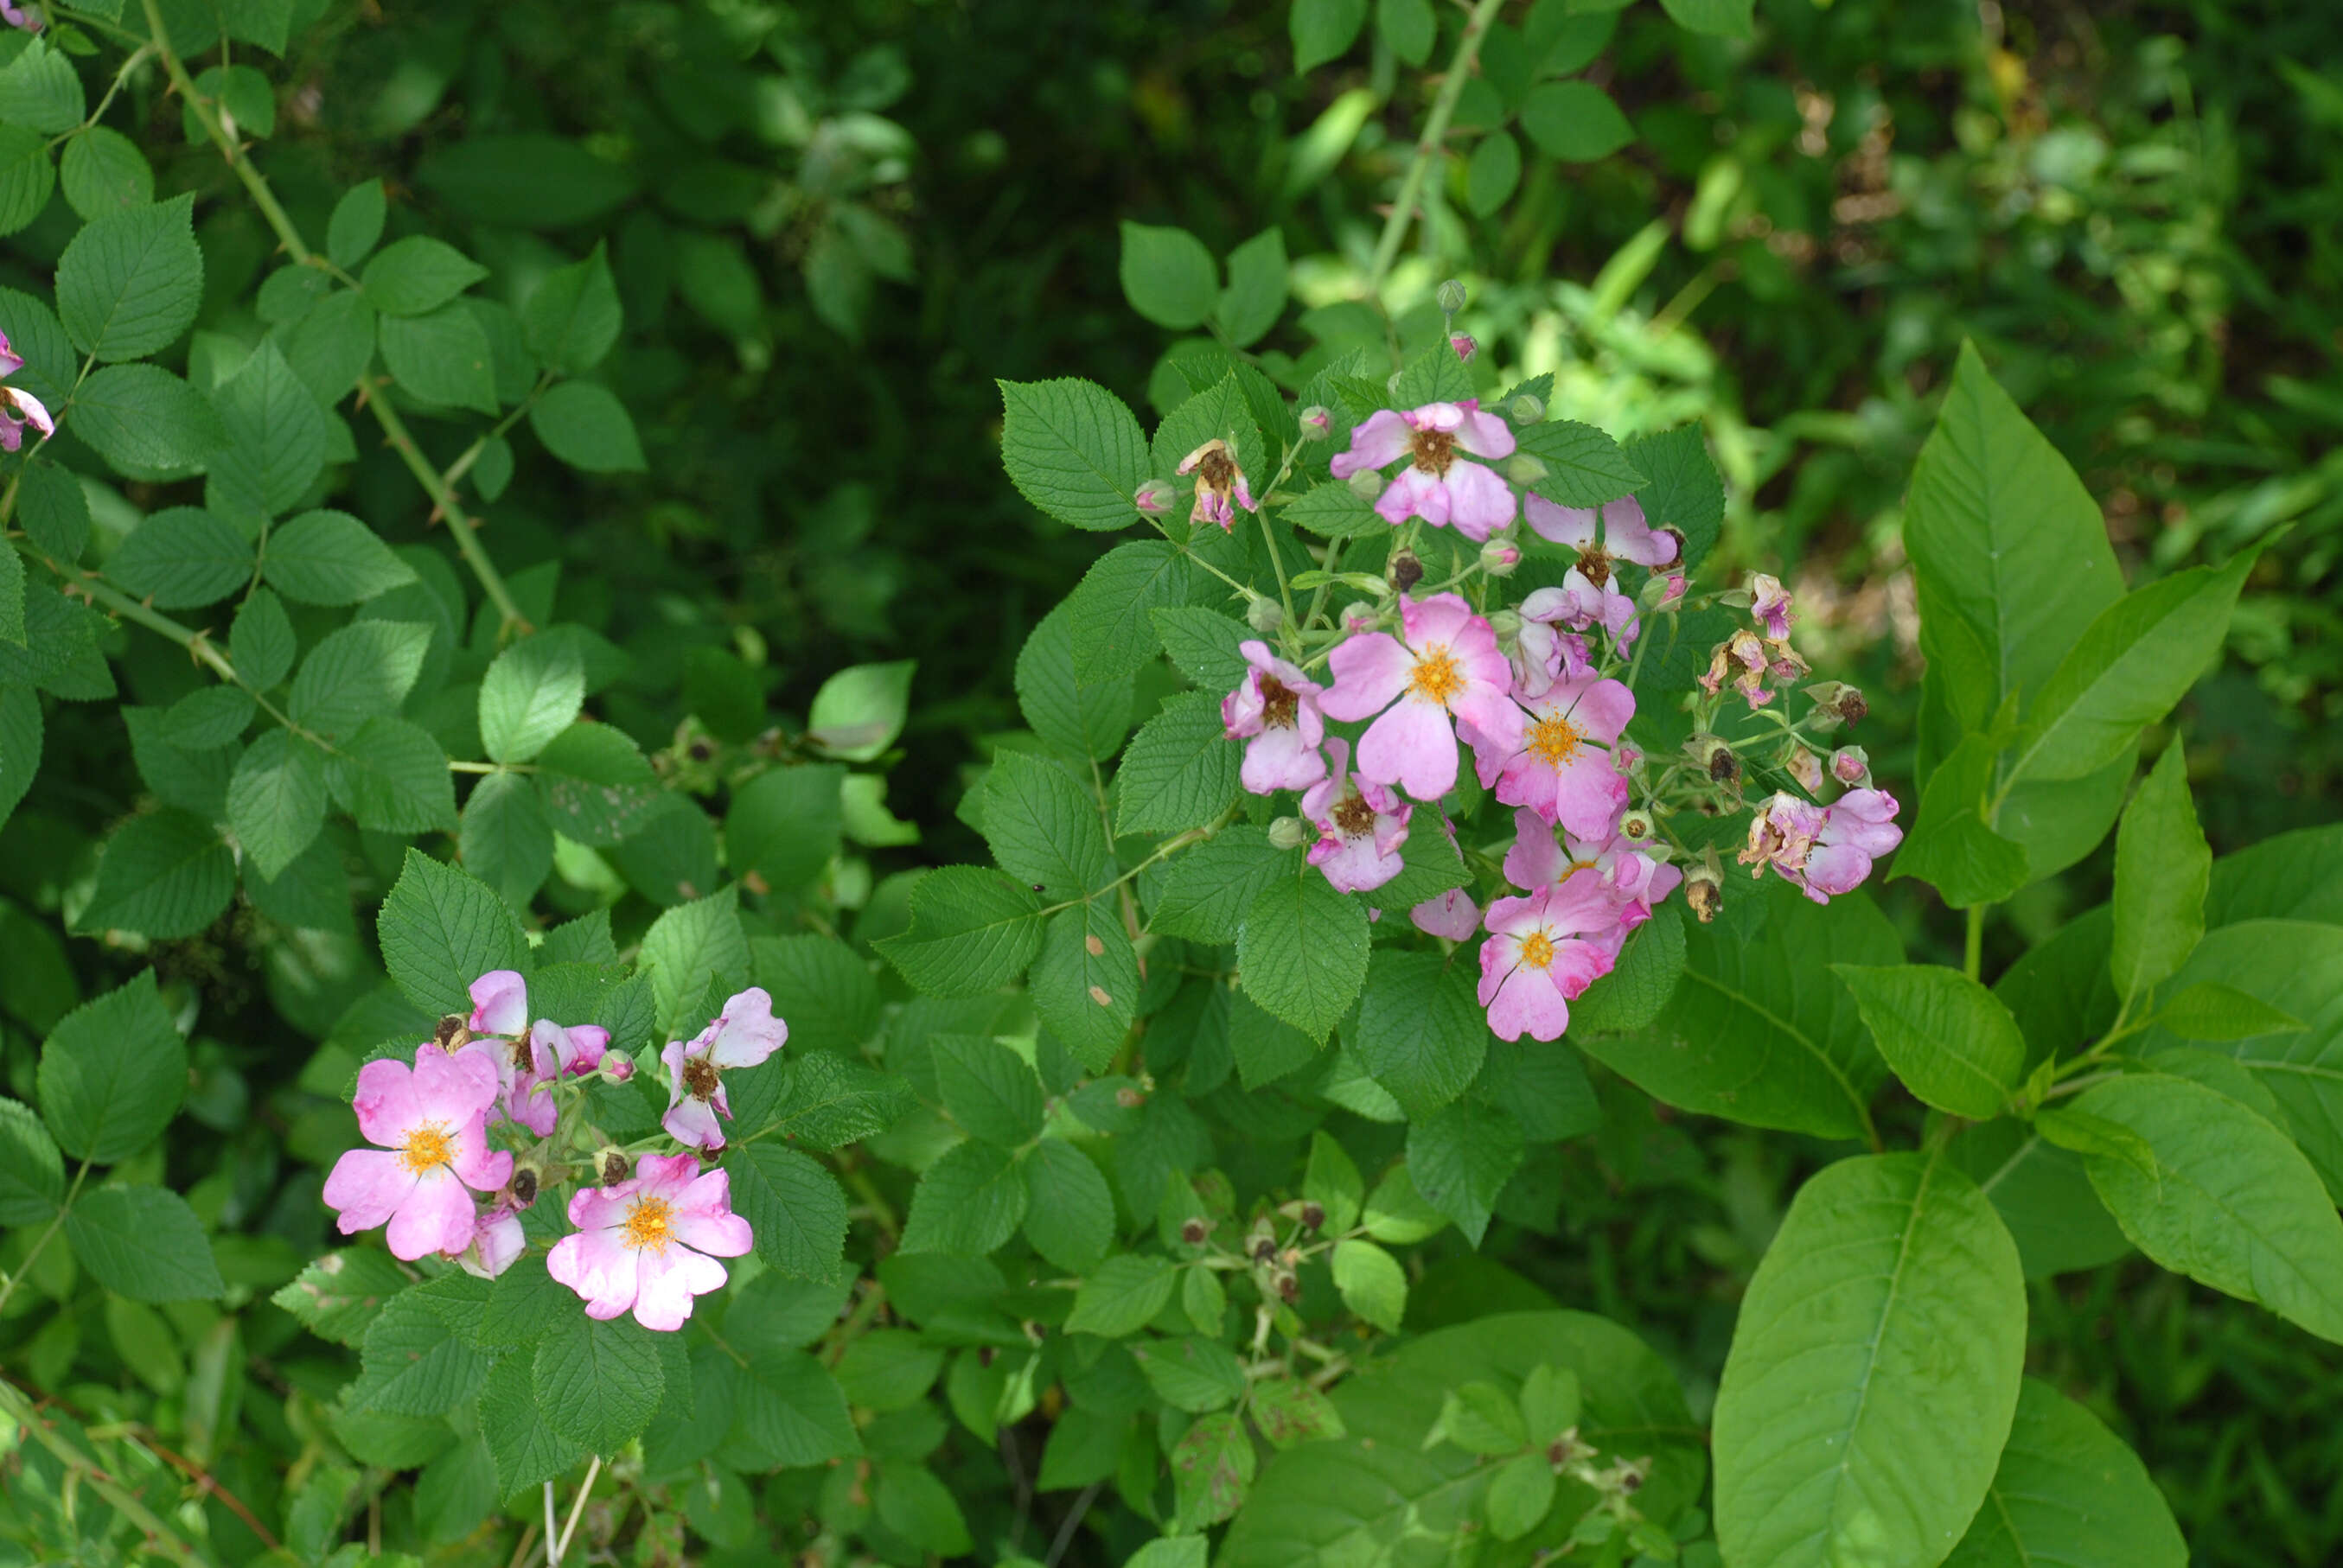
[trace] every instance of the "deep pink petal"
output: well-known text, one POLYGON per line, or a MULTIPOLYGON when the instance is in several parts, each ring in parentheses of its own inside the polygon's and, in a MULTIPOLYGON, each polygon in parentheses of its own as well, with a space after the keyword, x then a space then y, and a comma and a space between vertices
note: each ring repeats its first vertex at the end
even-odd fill
POLYGON ((1554 694, 1564 705, 1568 722, 1583 736, 1609 746, 1616 741, 1636 712, 1633 691, 1621 681, 1605 678, 1582 683, 1574 683, 1554 694))
POLYGON ((1328 658, 1332 682, 1318 701, 1325 716, 1346 721, 1363 720, 1379 713, 1404 690, 1413 674, 1414 660, 1398 639, 1383 631, 1352 636, 1335 646, 1328 658))
POLYGON ((1457 761, 1453 729, 1447 710, 1433 702, 1413 698, 1398 702, 1374 720, 1360 740, 1357 767, 1361 774, 1378 782, 1398 785, 1419 800, 1435 801, 1454 787, 1457 761))
POLYGON ((1334 455, 1330 462, 1330 471, 1335 479, 1346 479, 1358 471, 1386 467, 1408 450, 1412 433, 1408 425, 1397 411, 1379 410, 1353 430, 1349 450, 1334 455))
POLYGON ((387 1148, 403 1147, 411 1130, 432 1116, 417 1094, 413 1068, 394 1059, 381 1059, 364 1064, 358 1071, 353 1105, 361 1132, 370 1142, 387 1148))
POLYGON ((322 1202, 338 1212, 338 1229, 346 1236, 385 1224, 417 1187, 417 1177, 399 1154, 378 1150, 354 1149, 342 1153, 323 1186, 322 1202))
POLYGON ((1550 827, 1535 812, 1524 809, 1515 812, 1516 841, 1507 853, 1503 863, 1503 873, 1512 884, 1530 890, 1544 888, 1558 879, 1568 862, 1550 827))
POLYGON ((457 1177, 470 1188, 484 1192, 498 1191, 511 1180, 513 1155, 508 1151, 491 1150, 488 1144, 485 1129, 485 1112, 464 1123, 454 1134, 450 1165, 457 1177))

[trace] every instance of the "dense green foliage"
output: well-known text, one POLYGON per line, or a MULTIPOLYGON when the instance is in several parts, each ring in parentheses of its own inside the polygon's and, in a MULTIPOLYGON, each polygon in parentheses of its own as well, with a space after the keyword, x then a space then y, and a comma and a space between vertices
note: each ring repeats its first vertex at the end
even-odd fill
MULTIPOLYGON (((1113 1564, 1286 1564, 1529 1561, 1787 1563, 2320 1563, 2343 1551, 2327 1392, 2343 1367, 2343 1141, 2330 1085, 2343 1050, 2341 460, 2343 42, 2316 6, 1910 7, 1879 0, 1296 0, 1290 5, 1011 5, 55 0, 39 34, 0 28, 0 325, 57 429, 0 464, 0 1562, 542 1562, 548 1496, 580 1507, 569 1559, 1113 1564), (1383 899, 1334 891, 1241 785, 1219 706, 1262 625, 1325 638, 1344 606, 1384 607, 1389 530, 1325 467, 1372 413, 1465 395, 1507 411, 1549 499, 1641 504, 1684 534, 1694 598, 1653 618, 1635 742, 1662 757, 1750 570, 1790 583, 1805 656, 1869 697, 1858 739, 1907 837, 1866 888, 1823 905, 1731 873, 1714 924, 1664 903, 1551 1044, 1491 1035, 1465 946, 1418 932, 1404 910, 1460 883, 1487 903, 1513 817, 1471 785, 1417 812, 1403 881, 1383 899), (544 1187, 591 1185, 595 1143, 663 1149, 661 1043, 690 1039, 751 983, 789 1024, 786 1056, 731 1079, 730 1201, 757 1239, 680 1334, 586 1319, 546 1265, 560 1201, 522 1215, 531 1251, 493 1282, 336 1230, 320 1189, 359 1135, 351 1090, 502 970, 528 970, 533 1010, 606 1029, 638 1076, 569 1083, 544 1187), (1132 505, 1208 437, 1231 439, 1267 504, 1228 536, 1132 505)), ((1570 564, 1534 541, 1509 591, 1445 530, 1423 531, 1429 576, 1518 598, 1570 564)), ((1719 830, 1688 811, 1669 829, 1687 866, 1719 830)))

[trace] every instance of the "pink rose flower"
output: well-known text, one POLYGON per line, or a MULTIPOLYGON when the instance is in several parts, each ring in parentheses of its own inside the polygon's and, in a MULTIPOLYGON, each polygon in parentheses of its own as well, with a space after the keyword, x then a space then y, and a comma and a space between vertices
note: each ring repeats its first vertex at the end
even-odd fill
POLYGON ((1533 591, 1517 609, 1523 623, 1508 653, 1515 699, 1526 703, 1544 696, 1558 679, 1576 679, 1594 674, 1584 635, 1559 628, 1575 615, 1575 597, 1564 589, 1550 588, 1533 591))
POLYGON ((1699 685, 1712 696, 1716 695, 1729 676, 1752 710, 1769 703, 1775 694, 1765 686, 1768 674, 1774 671, 1774 663, 1755 633, 1745 628, 1735 631, 1729 639, 1714 648, 1710 668, 1697 678, 1699 685), (1737 675, 1732 673, 1736 663, 1741 668, 1737 675))
POLYGON ((1546 1042, 1561 1038, 1569 1025, 1568 1003, 1613 967, 1613 956, 1584 935, 1606 930, 1616 923, 1616 910, 1598 874, 1580 870, 1557 888, 1541 888, 1523 898, 1497 900, 1491 905, 1485 922, 1491 936, 1482 948, 1478 1000, 1487 1010, 1491 1031, 1511 1041, 1526 1034, 1546 1042))
POLYGON ((1513 520, 1515 506, 1513 491, 1494 470, 1458 456, 1459 451, 1492 460, 1512 456, 1517 444, 1512 432, 1498 416, 1479 411, 1476 398, 1455 403, 1434 403, 1407 411, 1380 410, 1353 430, 1350 449, 1331 458, 1330 472, 1336 480, 1383 467, 1405 455, 1410 464, 1375 499, 1375 511, 1394 526, 1415 515, 1434 526, 1452 526, 1477 544, 1513 520))
POLYGON ((1226 532, 1233 527, 1232 505, 1251 512, 1258 509, 1244 476, 1226 442, 1214 437, 1190 453, 1175 469, 1182 477, 1195 472, 1197 478, 1191 520, 1215 523, 1226 532))
POLYGON ((1435 800, 1454 786, 1456 767, 1455 734, 1451 715, 1464 720, 1491 743, 1510 750, 1519 746, 1523 715, 1508 697, 1512 674, 1487 619, 1474 614, 1461 597, 1449 592, 1418 602, 1401 596, 1403 640, 1383 632, 1355 635, 1334 646, 1328 663, 1335 682, 1319 699, 1325 715, 1344 721, 1375 719, 1359 743, 1359 771, 1375 782, 1400 785, 1418 800, 1435 800))
POLYGON ((1751 819, 1746 845, 1736 857, 1740 864, 1751 866, 1753 878, 1761 877, 1768 865, 1803 888, 1809 856, 1825 823, 1824 809, 1785 792, 1778 792, 1761 802, 1751 819))
POLYGON ((1479 928, 1482 912, 1467 892, 1461 889, 1449 890, 1412 908, 1410 917, 1418 929, 1429 934, 1456 941, 1467 940, 1479 928))
POLYGON ((1349 748, 1339 737, 1325 742, 1331 764, 1328 777, 1303 795, 1301 804, 1303 815, 1317 826, 1321 838, 1308 851, 1308 862, 1320 867, 1332 886, 1342 892, 1363 891, 1382 886, 1400 872, 1403 863, 1399 851, 1406 838, 1413 808, 1383 785, 1368 779, 1353 779, 1348 771, 1349 748))
MULTIPOLYGON (((0 331, 0 379, 11 376, 23 367, 25 361, 14 349, 5 331, 0 331)), ((13 22, 15 7, 5 0, 0 0, 0 13, 9 14, 13 22)))
POLYGON ((1622 649, 1632 646, 1640 629, 1634 601, 1622 592, 1614 567, 1621 560, 1655 569, 1678 560, 1682 543, 1674 532, 1650 528, 1639 503, 1633 496, 1610 502, 1598 508, 1565 508, 1532 494, 1524 498, 1524 517, 1530 527, 1544 538, 1580 552, 1577 563, 1566 573, 1559 593, 1565 597, 1570 611, 1563 619, 1580 629, 1601 624, 1622 649))
POLYGON ((1325 762, 1318 749, 1325 737, 1318 699, 1323 689, 1307 678, 1298 668, 1274 655, 1261 640, 1247 640, 1238 645, 1251 668, 1237 689, 1224 698, 1222 709, 1227 738, 1249 739, 1240 774, 1244 789, 1258 795, 1282 789, 1304 789, 1326 777, 1325 762))
POLYGON ((338 1213, 338 1230, 346 1236, 388 1222, 387 1240, 394 1257, 411 1261, 433 1252, 459 1252, 471 1245, 477 1225, 473 1192, 494 1192, 511 1179, 512 1156, 488 1149, 485 1121, 499 1090, 494 1067, 484 1056, 467 1050, 451 1055, 428 1043, 418 1050, 414 1067, 388 1059, 367 1062, 359 1071, 354 1106, 361 1132, 377 1148, 351 1150, 341 1155, 323 1188, 323 1201, 338 1213))
POLYGON ((1473 728, 1464 735, 1474 749, 1476 773, 1484 788, 1493 787, 1500 802, 1531 808, 1548 821, 1557 821, 1584 839, 1608 839, 1628 801, 1627 781, 1615 766, 1611 750, 1635 710, 1634 697, 1624 683, 1606 678, 1584 678, 1557 684, 1528 708, 1529 722, 1520 728, 1518 740, 1509 749, 1491 741, 1473 728))
POLYGON ((608 1030, 595 1025, 564 1027, 544 1020, 528 1023, 526 981, 517 971, 502 970, 483 974, 468 988, 475 1005, 468 1026, 480 1035, 464 1051, 486 1058, 497 1072, 505 1117, 542 1137, 552 1134, 558 1113, 548 1086, 566 1074, 584 1074, 601 1066, 608 1043, 608 1030))
POLYGON ((1861 789, 1849 791, 1828 808, 1806 864, 1804 886, 1809 898, 1826 904, 1830 896, 1851 891, 1866 879, 1875 859, 1893 851, 1901 841, 1901 830, 1892 823, 1899 805, 1886 790, 1861 789))
POLYGON ((721 1013, 690 1043, 669 1041, 660 1054, 669 1078, 670 1106, 662 1119, 666 1131, 681 1143, 710 1151, 719 1150, 725 1142, 720 1121, 731 1119, 721 1075, 722 1070, 757 1066, 782 1047, 788 1037, 787 1023, 772 1015, 769 996, 760 988, 750 987, 729 999, 721 1013))
POLYGON ((55 424, 44 404, 29 391, 13 387, 0 387, 0 449, 12 453, 21 448, 24 427, 30 423, 45 438, 55 434, 55 424))
POLYGON ((1777 578, 1765 573, 1756 573, 1752 578, 1753 614, 1762 626, 1767 638, 1779 642, 1789 638, 1791 623, 1794 619, 1791 597, 1777 578))
POLYGON ((1629 933, 1649 919, 1653 909, 1684 881, 1683 871, 1622 837, 1594 841, 1565 833, 1558 843, 1555 830, 1534 812, 1524 809, 1516 812, 1517 842, 1506 854, 1502 869, 1510 882, 1525 889, 1559 888, 1581 870, 1593 870, 1608 890, 1616 910, 1616 923, 1607 930, 1587 931, 1586 939, 1615 959, 1629 933))
POLYGON ((570 1200, 568 1218, 578 1230, 555 1244, 547 1261, 549 1274, 585 1299, 588 1316, 607 1321, 630 1310, 642 1326, 658 1331, 677 1331, 692 1315, 693 1297, 722 1288, 729 1276, 718 1259, 745 1255, 754 1243, 749 1225, 729 1209, 729 1173, 719 1170, 701 1175, 695 1157, 645 1155, 637 1163, 635 1176, 610 1188, 582 1187, 570 1200))
POLYGON ((453 1261, 465 1271, 483 1279, 496 1279, 527 1250, 526 1238, 517 1209, 501 1203, 478 1218, 471 1245, 453 1256, 453 1261))
POLYGON ((468 1024, 473 1032, 511 1037, 524 1032, 528 1023, 525 977, 514 970, 498 970, 486 972, 468 985, 468 991, 475 1005, 468 1024))

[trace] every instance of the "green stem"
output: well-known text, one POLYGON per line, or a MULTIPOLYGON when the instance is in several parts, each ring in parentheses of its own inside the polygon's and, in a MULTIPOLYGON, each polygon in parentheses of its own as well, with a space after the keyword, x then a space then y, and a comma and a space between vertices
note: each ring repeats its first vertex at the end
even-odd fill
POLYGON ((1975 980, 1981 980, 1981 953, 1982 935, 1986 905, 1972 905, 1966 912, 1964 970, 1968 979, 1975 980))
MULTIPOLYGON (((348 275, 308 247, 265 178, 222 122, 215 105, 198 91, 171 44, 156 0, 142 0, 154 47, 175 87, 236 174, 286 251, 297 264, 317 267, 349 282, 348 275)), ((460 554, 501 616, 504 630, 533 630, 478 539, 447 478, 427 460, 380 389, 370 389, 365 400, 389 441, 449 525, 460 554)))
MULTIPOLYGON (((1374 252, 1367 281, 1367 294, 1376 296, 1396 258, 1432 164, 1438 154, 1466 81, 1470 78, 1480 46, 1503 0, 1478 0, 1463 29, 1456 54, 1444 78, 1374 252)), ((146 0, 151 11, 156 0, 146 0)))
POLYGON ((4 1311, 20 1282, 28 1276, 35 1261, 63 1224, 90 1170, 90 1161, 84 1159, 56 1215, 30 1248, 19 1267, 0 1287, 0 1311, 4 1311))

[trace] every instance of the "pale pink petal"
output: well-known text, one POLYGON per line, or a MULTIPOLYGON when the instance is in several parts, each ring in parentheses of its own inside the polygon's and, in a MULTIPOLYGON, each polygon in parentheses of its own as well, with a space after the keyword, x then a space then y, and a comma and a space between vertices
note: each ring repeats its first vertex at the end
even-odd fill
POLYGON ((394 1059, 382 1059, 364 1064, 358 1071, 353 1105, 361 1132, 370 1142, 388 1148, 403 1147, 412 1129, 436 1113, 436 1109, 427 1108, 417 1091, 413 1068, 394 1059))
POLYGON ((1418 928, 1429 934, 1457 941, 1468 940, 1479 927, 1480 910, 1469 895, 1462 890, 1451 890, 1414 907, 1410 912, 1410 918, 1418 928))
POLYGON ((1530 890, 1544 888, 1558 879, 1568 864, 1550 826, 1534 811, 1524 809, 1515 812, 1517 838, 1503 861, 1503 872, 1512 884, 1530 890))
POLYGON ((466 1121, 492 1108, 501 1089, 494 1064, 480 1054, 467 1050, 450 1054, 428 1044, 418 1050, 411 1081, 416 1103, 427 1120, 455 1122, 466 1121))
POLYGON ((1373 723, 1359 742, 1358 772, 1377 782, 1399 785, 1418 800, 1435 801, 1454 787, 1457 763, 1454 734, 1447 711, 1436 703, 1412 698, 1393 705, 1373 723))
POLYGON ((729 998, 720 1015, 701 1038, 710 1041, 709 1057, 719 1068, 743 1068, 759 1065, 783 1046, 789 1035, 786 1022, 773 1015, 769 995, 760 988, 751 987, 729 998))
POLYGON ((1395 526, 1413 517, 1420 517, 1433 526, 1445 526, 1449 519, 1449 493, 1442 477, 1411 465, 1400 471, 1378 496, 1373 508, 1377 514, 1395 526))
MULTIPOLYGON (((1583 550, 1594 546, 1597 534, 1597 515, 1594 509, 1562 507, 1533 492, 1523 497, 1523 512, 1528 526, 1544 538, 1567 548, 1583 550)), ((1530 613, 1525 603, 1523 613, 1530 613)))
POLYGON ((560 1059, 565 1070, 577 1075, 590 1072, 600 1066, 608 1046, 609 1035, 607 1029, 591 1025, 570 1026, 564 1030, 560 1059))
POLYGON ((1493 900, 1484 916, 1484 926, 1493 933, 1515 938, 1523 936, 1545 924, 1545 909, 1549 890, 1539 887, 1524 896, 1503 898, 1493 900))
POLYGON ((1520 963, 1502 980, 1487 1006, 1490 1030, 1501 1039, 1516 1041, 1525 1033, 1540 1041, 1559 1040, 1568 1029, 1569 1012, 1566 1000, 1551 970, 1520 963))
POLYGON ((1608 837, 1614 829, 1630 799, 1627 780, 1613 768, 1605 753, 1586 748, 1554 771, 1554 806, 1555 820, 1570 831, 1589 838, 1608 837))
POLYGON ((1434 645, 1445 646, 1458 643, 1477 618, 1469 605, 1459 594, 1445 592, 1415 600, 1401 596, 1403 630, 1409 647, 1419 651, 1434 645))
POLYGON ((1489 747, 1507 755, 1522 746, 1525 730, 1525 719, 1519 707, 1499 689, 1483 683, 1473 683, 1451 701, 1454 711, 1489 747))
POLYGON ((455 1259, 467 1273, 491 1280, 500 1276, 527 1248, 526 1233, 517 1213, 508 1209, 500 1208, 479 1220, 471 1244, 455 1259))
POLYGON ((514 1157, 508 1151, 490 1150, 486 1140, 485 1115, 480 1113, 460 1127, 453 1136, 450 1166, 458 1179, 472 1189, 485 1192, 498 1190, 510 1181, 514 1157))
POLYGON ((400 1154, 379 1150, 356 1149, 342 1153, 323 1186, 322 1202, 338 1212, 338 1229, 343 1235, 354 1234, 386 1223, 415 1190, 417 1179, 400 1154))
POLYGON ((475 1006, 468 1026, 476 1031, 506 1036, 518 1035, 528 1027, 526 981, 519 972, 507 970, 488 972, 473 981, 468 989, 475 1006))
POLYGON ((1267 794, 1281 789, 1304 789, 1325 778, 1325 762, 1317 747, 1322 737, 1322 723, 1314 713, 1304 711, 1301 726, 1264 731, 1249 739, 1241 769, 1241 779, 1245 789, 1252 794, 1267 794))
POLYGON ((1511 456, 1516 448, 1516 438, 1504 420, 1496 415, 1477 409, 1477 399, 1460 405, 1464 416, 1456 431, 1456 446, 1462 449, 1483 458, 1499 459, 1511 456))
POLYGON ((1830 895, 1848 894, 1866 879, 1874 865, 1873 858, 1850 843, 1818 847, 1807 857, 1802 885, 1814 901, 1826 903, 1830 895))
POLYGON ((712 1151, 720 1149, 726 1141, 713 1103, 687 1095, 666 1111, 662 1119, 662 1127, 677 1141, 689 1146, 712 1151))
MULTIPOLYGON (((695 1196, 689 1206, 679 1206, 672 1221, 674 1232, 684 1244, 717 1257, 744 1256, 753 1247, 753 1235, 748 1220, 729 1211, 729 1190, 719 1185, 712 1201, 703 1202, 695 1196)), ((711 1181, 721 1183, 726 1180, 726 1172, 717 1171, 695 1184, 695 1190, 711 1181)))
POLYGON ((1400 641, 1386 632, 1350 636, 1333 648, 1328 660, 1333 681, 1319 700, 1320 709, 1328 717, 1345 721, 1363 720, 1383 710, 1405 689, 1413 671, 1414 660, 1400 641))
POLYGON ((1566 705, 1566 715, 1571 724, 1581 735, 1608 746, 1617 740, 1636 711, 1632 690, 1621 681, 1604 678, 1556 693, 1566 705))
POLYGON ((1478 543, 1513 522, 1515 513, 1514 493, 1493 469, 1460 458, 1452 464, 1444 478, 1448 498, 1448 521, 1460 534, 1478 543))
POLYGON ((448 1170, 438 1167, 421 1174, 412 1193, 400 1204, 385 1234, 393 1256, 410 1261, 433 1253, 460 1251, 470 1244, 476 1223, 476 1208, 471 1191, 448 1170))
POLYGON ((1673 564, 1679 555, 1680 544, 1674 533, 1650 528, 1639 500, 1632 496, 1605 504, 1603 509, 1605 527, 1605 549, 1613 556, 1650 568, 1673 564))
POLYGON ((1349 743, 1337 736, 1325 741, 1323 750, 1328 762, 1326 777, 1306 789, 1300 802, 1302 815, 1314 822, 1327 817, 1342 798, 1347 789, 1349 743))
POLYGON ((1372 834, 1354 839, 1336 837, 1322 838, 1309 850, 1308 862, 1320 868, 1331 885, 1341 892, 1368 891, 1389 881, 1403 869, 1403 861, 1398 854, 1379 852, 1372 834))
MULTIPOLYGON (((1546 973, 1564 999, 1574 1000, 1580 996, 1594 980, 1610 972, 1615 960, 1617 944, 1573 940, 1556 942, 1556 955, 1546 973)), ((1567 1010, 1561 1012, 1561 1027, 1567 1028, 1567 1010)))
POLYGON ((586 1301, 588 1316, 604 1321, 619 1316, 634 1304, 639 1288, 639 1251, 623 1245, 615 1228, 578 1231, 556 1242, 548 1258, 548 1271, 554 1280, 568 1287, 586 1301))
POLYGON ((662 1332, 679 1331, 692 1314, 693 1296, 722 1289, 729 1276, 722 1263, 679 1245, 639 1253, 639 1285, 633 1306, 636 1319, 644 1328, 662 1332))
POLYGON ((1406 421, 1394 410, 1379 410, 1353 430, 1349 450, 1332 456, 1329 470, 1335 479, 1346 479, 1358 471, 1386 467, 1408 451, 1412 433, 1406 421))
POLYGON ((1538 894, 1543 922, 1558 933, 1581 933, 1602 930, 1614 923, 1617 905, 1600 870, 1588 867, 1574 870, 1560 884, 1538 894))

